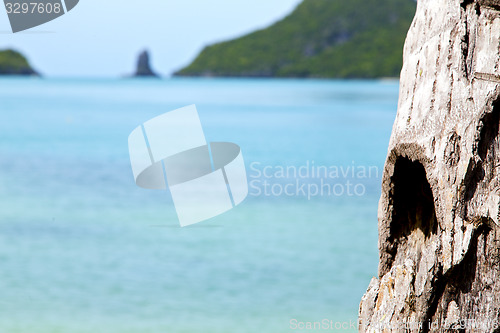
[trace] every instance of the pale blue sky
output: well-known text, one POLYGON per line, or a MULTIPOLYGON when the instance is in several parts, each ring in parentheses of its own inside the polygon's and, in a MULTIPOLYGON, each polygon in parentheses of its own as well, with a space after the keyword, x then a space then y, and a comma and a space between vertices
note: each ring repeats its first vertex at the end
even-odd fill
POLYGON ((167 75, 191 61, 206 44, 233 38, 266 26, 290 13, 301 0, 158 0, 125 1, 121 0, 80 0, 80 4, 67 14, 53 21, 25 32, 15 34, 11 34, 6 12, 0 9, 0 48, 15 48, 27 55, 33 66, 47 76, 67 76, 110 77, 130 74, 133 70, 138 52, 146 47, 151 51, 154 68, 163 75, 167 75))

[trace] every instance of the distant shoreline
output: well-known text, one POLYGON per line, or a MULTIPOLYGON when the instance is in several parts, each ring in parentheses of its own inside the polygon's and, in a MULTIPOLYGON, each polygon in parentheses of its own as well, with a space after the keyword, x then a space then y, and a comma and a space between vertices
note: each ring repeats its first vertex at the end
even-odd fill
POLYGON ((248 81, 252 80, 259 81, 347 81, 371 81, 392 82, 399 81, 398 77, 366 78, 313 78, 305 77, 307 78, 295 77, 228 77, 188 76, 166 76, 159 78, 125 76, 119 77, 121 76, 114 77, 110 76, 102 77, 94 76, 96 77, 88 76, 47 76, 23 75, 0 75, 0 79, 25 79, 48 80, 100 80, 133 81, 139 82, 142 81, 158 82, 174 80, 215 80, 213 81, 221 80, 248 81))

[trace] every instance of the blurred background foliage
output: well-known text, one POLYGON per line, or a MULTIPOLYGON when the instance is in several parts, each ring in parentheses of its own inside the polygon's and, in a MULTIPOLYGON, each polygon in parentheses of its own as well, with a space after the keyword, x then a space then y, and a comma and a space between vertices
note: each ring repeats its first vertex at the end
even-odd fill
POLYGON ((405 38, 415 12, 416 2, 412 0, 304 0, 289 16, 269 27, 234 40, 207 46, 190 65, 178 71, 175 75, 188 76, 213 76, 282 77, 357 78, 398 77, 401 69, 403 46, 405 38))

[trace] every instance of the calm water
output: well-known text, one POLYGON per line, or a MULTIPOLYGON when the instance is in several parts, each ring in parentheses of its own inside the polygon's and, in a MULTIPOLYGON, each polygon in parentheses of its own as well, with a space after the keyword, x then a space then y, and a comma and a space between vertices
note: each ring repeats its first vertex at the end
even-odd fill
POLYGON ((45 333, 68 333, 229 332, 291 332, 289 320, 310 321, 329 320, 347 322, 356 320, 359 301, 377 268, 377 207, 381 175, 362 176, 358 174, 326 179, 328 185, 346 186, 347 180, 358 185, 358 195, 343 194, 306 196, 301 192, 290 196, 276 193, 285 184, 319 185, 323 179, 290 175, 266 177, 257 174, 267 166, 269 171, 312 165, 338 169, 378 167, 381 173, 397 104, 398 82, 345 81, 172 79, 161 81, 106 80, 0 79, 0 332, 45 333), (128 159, 127 137, 136 126, 157 115, 190 104, 196 104, 209 141, 231 141, 241 146, 252 187, 251 194, 242 205, 223 215, 192 227, 179 229, 174 207, 167 192, 144 190, 135 186, 128 159), (275 193, 264 195, 264 179, 274 186, 275 193))

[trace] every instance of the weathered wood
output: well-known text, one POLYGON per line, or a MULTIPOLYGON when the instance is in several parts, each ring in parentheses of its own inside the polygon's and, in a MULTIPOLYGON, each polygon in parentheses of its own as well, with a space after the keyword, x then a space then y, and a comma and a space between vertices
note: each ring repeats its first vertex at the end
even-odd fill
POLYGON ((462 328, 467 332, 500 332, 500 47, 500 2, 496 0, 419 0, 416 14, 406 40, 401 78, 399 107, 390 142, 384 173, 379 212, 379 246, 380 256, 378 277, 373 279, 360 304, 360 332, 447 332, 462 328))

